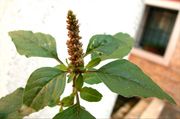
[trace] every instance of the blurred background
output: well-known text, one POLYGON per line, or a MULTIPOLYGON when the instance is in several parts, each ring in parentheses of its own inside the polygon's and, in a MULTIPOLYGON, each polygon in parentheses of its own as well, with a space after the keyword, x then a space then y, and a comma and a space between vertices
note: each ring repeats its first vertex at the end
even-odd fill
MULTIPOLYGON (((129 98, 124 98, 113 93, 102 84, 93 86, 97 89, 104 95, 102 101, 97 103, 90 103, 82 102, 83 106, 97 118, 108 118, 112 117, 113 119, 130 118, 166 118, 171 119, 176 118, 180 118, 180 108, 179 110, 180 102, 180 0, 0 0, 0 98, 20 87, 24 87, 29 76, 35 69, 47 66, 54 66, 58 63, 55 60, 46 58, 27 58, 18 54, 8 34, 9 31, 16 30, 31 30, 35 32, 41 32, 51 34, 56 39, 58 54, 61 60, 65 60, 68 56, 66 49, 67 32, 66 27, 66 14, 69 9, 73 10, 79 20, 80 28, 80 35, 82 36, 83 48, 86 49, 88 42, 92 35, 99 34, 114 34, 118 32, 125 32, 131 35, 135 40, 135 46, 128 58, 132 62, 136 64, 140 67, 162 88, 170 95, 174 98, 178 105, 176 106, 171 105, 164 101, 152 98, 151 99, 129 98)), ((47 107, 45 110, 33 114, 25 118, 52 118, 58 111, 58 106, 52 109, 47 107)), ((69 91, 67 87, 65 93, 69 91)))

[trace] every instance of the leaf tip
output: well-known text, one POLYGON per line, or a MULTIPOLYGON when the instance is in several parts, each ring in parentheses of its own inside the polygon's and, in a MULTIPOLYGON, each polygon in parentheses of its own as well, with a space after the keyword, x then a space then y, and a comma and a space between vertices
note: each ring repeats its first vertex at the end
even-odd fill
POLYGON ((172 103, 170 104, 175 104, 176 106, 176 103, 174 99, 170 96, 168 94, 168 97, 166 98, 168 102, 172 103))

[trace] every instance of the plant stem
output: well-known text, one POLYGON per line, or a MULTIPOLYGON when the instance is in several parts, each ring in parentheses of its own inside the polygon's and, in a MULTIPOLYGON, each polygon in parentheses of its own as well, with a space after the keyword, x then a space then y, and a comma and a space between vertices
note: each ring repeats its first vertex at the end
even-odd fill
POLYGON ((76 94, 76 100, 78 105, 80 105, 80 102, 78 92, 76 94))
POLYGON ((83 58, 87 56, 89 54, 85 54, 84 53, 83 58))
POLYGON ((78 90, 77 90, 75 85, 76 85, 75 81, 76 81, 77 74, 76 74, 73 79, 73 83, 72 88, 73 86, 73 92, 76 96, 76 100, 78 105, 80 105, 79 95, 78 94, 78 90))
POLYGON ((73 89, 73 93, 77 94, 76 93, 75 83, 76 77, 76 73, 75 76, 73 78, 73 84, 72 85, 73 89))
POLYGON ((59 62, 59 63, 64 65, 64 63, 58 58, 55 59, 59 62))

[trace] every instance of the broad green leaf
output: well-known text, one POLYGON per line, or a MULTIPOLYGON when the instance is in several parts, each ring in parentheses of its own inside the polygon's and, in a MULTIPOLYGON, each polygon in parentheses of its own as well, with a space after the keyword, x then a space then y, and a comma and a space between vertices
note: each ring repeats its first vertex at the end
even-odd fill
POLYGON ((107 64, 99 69, 97 74, 101 80, 105 83, 110 90, 126 97, 138 96, 147 97, 157 97, 161 99, 166 99, 171 102, 174 103, 174 100, 167 94, 157 85, 139 68, 137 66, 126 60, 117 60, 107 64))
POLYGON ((42 57, 46 57, 58 59, 57 53, 56 50, 56 44, 55 40, 52 36, 48 34, 38 33, 34 33, 31 31, 26 31, 21 30, 17 31, 13 31, 9 32, 10 37, 11 35, 12 40, 14 43, 16 47, 17 51, 20 55, 25 55, 27 57, 35 56, 42 57))
POLYGON ((95 53, 96 53, 100 56, 106 54, 112 54, 114 50, 115 51, 118 48, 119 44, 119 40, 110 35, 96 35, 91 38, 86 51, 86 54, 95 53))
POLYGON ((99 58, 94 58, 96 59, 92 59, 86 66, 86 68, 92 68, 98 65, 101 61, 101 59, 99 58))
POLYGON ((85 87, 81 89, 80 93, 80 97, 85 100, 91 102, 97 102, 101 100, 102 96, 102 94, 101 94, 96 90, 92 88, 88 87, 85 87))
POLYGON ((83 74, 84 82, 91 85, 96 84, 98 84, 102 82, 100 78, 98 77, 96 72, 92 72, 90 73, 85 73, 83 74))
POLYGON ((61 102, 64 107, 66 107, 70 106, 74 104, 74 95, 72 93, 71 95, 63 98, 61 102))
POLYGON ((65 87, 66 73, 56 68, 46 67, 42 67, 44 68, 40 68, 34 71, 29 78, 27 84, 25 88, 23 99, 23 102, 27 107, 35 109, 37 111, 43 108, 48 105, 49 106, 55 106, 57 103, 61 94, 63 93, 65 87))
POLYGON ((84 83, 82 74, 80 74, 76 80, 75 85, 75 86, 77 90, 81 90, 81 89, 83 85, 83 81, 84 83))
POLYGON ((20 109, 22 105, 22 101, 23 93, 24 89, 23 88, 19 88, 17 89, 12 93, 0 99, 0 119, 22 119, 23 117, 19 112, 20 109))
MULTIPOLYGON (((117 39, 119 41, 119 45, 117 49, 115 50, 110 54, 105 54, 100 56, 99 54, 95 52, 96 53, 92 53, 92 57, 93 59, 97 57, 100 57, 102 61, 103 60, 110 59, 114 59, 118 58, 120 59, 127 55, 131 50, 133 46, 133 41, 134 41, 132 37, 131 37, 127 34, 122 33, 118 33, 113 36, 113 37, 117 39)), ((113 47, 115 46, 110 46, 113 47)))
POLYGON ((75 105, 74 105, 63 111, 59 113, 54 117, 52 118, 55 119, 95 119, 95 117, 93 116, 79 105, 77 104, 75 105))

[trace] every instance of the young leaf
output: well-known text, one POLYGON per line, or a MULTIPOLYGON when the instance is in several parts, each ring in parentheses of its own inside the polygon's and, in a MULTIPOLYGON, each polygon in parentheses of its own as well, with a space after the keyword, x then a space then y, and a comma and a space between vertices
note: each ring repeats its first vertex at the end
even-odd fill
POLYGON ((112 54, 114 50, 115 51, 118 48, 119 44, 119 40, 118 40, 112 36, 110 35, 96 35, 91 38, 86 51, 86 54, 95 53, 96 53, 100 56, 106 54, 112 54))
POLYGON ((14 43, 16 47, 17 51, 20 55, 25 55, 27 57, 35 56, 42 57, 46 57, 58 59, 57 53, 56 50, 56 44, 55 40, 51 35, 40 33, 34 33, 31 31, 26 31, 20 30, 18 31, 13 31, 9 32, 10 37, 11 35, 12 40, 14 43))
POLYGON ((75 105, 74 105, 63 111, 59 113, 54 117, 52 118, 55 119, 95 119, 95 117, 93 116, 79 105, 77 104, 75 105))
POLYGON ((22 119, 23 117, 24 116, 20 114, 19 111, 22 105, 22 98, 24 89, 23 88, 19 88, 17 89, 12 93, 0 99, 0 119, 22 119))
POLYGON ((84 82, 91 85, 96 84, 98 84, 102 82, 100 78, 98 77, 96 72, 91 72, 93 73, 85 73, 83 74, 84 82))
POLYGON ((56 105, 58 100, 59 100, 60 95, 63 93, 65 86, 66 73, 56 68, 47 67, 43 67, 38 69, 33 72, 28 80, 27 84, 25 88, 23 99, 23 102, 27 107, 35 109, 37 111, 43 108, 48 105, 48 106, 52 106, 56 105))
POLYGON ((113 36, 109 35, 96 35, 91 38, 87 48, 86 55, 91 53, 91 55, 92 59, 96 58, 100 58, 102 60, 110 59, 114 59, 118 58, 120 59, 127 55, 130 51, 132 49, 133 43, 133 38, 131 37, 127 34, 122 33, 118 33, 113 36))
POLYGON ((69 69, 63 64, 61 64, 54 67, 62 71, 67 71, 69 69))
POLYGON ((92 68, 98 65, 101 61, 101 59, 99 58, 94 58, 96 59, 92 59, 86 66, 86 68, 89 68, 87 69, 92 68))
POLYGON ((67 83, 70 83, 73 79, 75 75, 76 74, 72 73, 68 75, 68 78, 67 83))
POLYGON ((92 102, 97 102, 101 100, 102 96, 102 94, 101 94, 96 90, 92 88, 88 87, 85 87, 81 89, 80 94, 81 98, 87 101, 92 102))
POLYGON ((71 95, 63 98, 61 102, 64 107, 66 107, 70 106, 74 104, 74 95, 72 93, 71 95))
POLYGON ((174 100, 167 94, 157 85, 145 74, 144 74, 142 70, 135 65, 126 60, 117 60, 107 64, 99 69, 97 74, 101 80, 105 83, 110 90, 126 97, 138 96, 147 97, 157 97, 161 99, 167 99, 169 102, 174 103, 174 100))
POLYGON ((127 55, 128 55, 128 54, 131 50, 133 46, 134 42, 134 39, 129 35, 125 33, 120 33, 122 32, 115 34, 113 37, 119 40, 120 44, 119 42, 119 46, 118 49, 113 52, 112 54, 103 56, 102 59, 114 59, 118 58, 120 59, 127 55))
POLYGON ((76 80, 75 85, 77 90, 81 90, 81 89, 83 85, 83 81, 84 83, 82 74, 80 74, 76 80))

